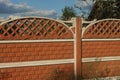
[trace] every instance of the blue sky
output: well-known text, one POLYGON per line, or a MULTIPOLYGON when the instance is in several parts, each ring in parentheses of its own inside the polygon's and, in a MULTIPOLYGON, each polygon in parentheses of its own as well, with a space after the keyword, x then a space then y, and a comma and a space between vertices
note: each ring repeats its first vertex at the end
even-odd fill
MULTIPOLYGON (((61 10, 66 6, 70 6, 74 7, 74 5, 82 6, 84 9, 88 7, 86 7, 87 5, 87 4, 82 2, 81 0, 0 0, 0 15, 1 19, 2 17, 17 16, 34 16, 49 17, 56 18, 60 16, 61 16, 62 11, 61 10)), ((91 0, 87 0, 88 2, 91 0)))
POLYGON ((45 10, 49 9, 48 10, 54 9, 59 11, 60 10, 63 8, 65 7, 63 6, 74 6, 74 5, 76 1, 77 0, 11 0, 12 2, 16 4, 21 3, 27 3, 27 5, 31 6, 38 9, 47 9, 45 10))

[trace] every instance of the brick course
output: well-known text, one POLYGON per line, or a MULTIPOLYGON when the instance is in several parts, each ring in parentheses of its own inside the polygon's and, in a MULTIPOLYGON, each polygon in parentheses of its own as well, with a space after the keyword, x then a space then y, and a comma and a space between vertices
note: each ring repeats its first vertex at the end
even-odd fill
POLYGON ((82 56, 83 58, 98 57, 103 57, 116 56, 120 56, 120 41, 91 41, 87 42, 83 41, 82 44, 82 56))
POLYGON ((120 64, 119 66, 120 62, 120 61, 108 61, 104 62, 93 62, 83 63, 82 68, 82 72, 83 78, 90 78, 105 77, 120 76, 120 64))
POLYGON ((4 44, 0 44, 0 63, 11 62, 15 62, 30 61, 45 60, 60 59, 67 59, 75 57, 72 55, 74 55, 73 53, 74 49, 73 46, 73 42, 55 42, 49 43, 51 42, 48 42, 44 43, 20 43, 4 44))
POLYGON ((72 64, 63 64, 59 65, 54 65, 38 66, 23 67, 13 68, 6 68, 0 69, 0 80, 57 80, 55 79, 60 80, 69 80, 70 78, 74 78, 74 65, 72 64))

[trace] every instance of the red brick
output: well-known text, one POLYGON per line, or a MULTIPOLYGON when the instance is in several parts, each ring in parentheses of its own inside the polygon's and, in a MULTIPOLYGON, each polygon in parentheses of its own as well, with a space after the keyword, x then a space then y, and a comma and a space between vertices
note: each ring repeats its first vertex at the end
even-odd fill
POLYGON ((82 42, 82 57, 99 57, 114 56, 120 56, 120 52, 119 54, 120 51, 119 47, 120 49, 120 42, 118 41, 98 41, 92 42, 94 41, 90 42, 82 42))
POLYGON ((54 75, 59 76, 60 76, 62 75, 58 73, 54 73, 55 69, 56 70, 60 71, 58 70, 65 72, 63 74, 67 76, 68 77, 73 76, 75 76, 70 74, 74 73, 74 66, 73 68, 74 64, 63 64, 59 65, 56 65, 42 66, 26 67, 22 67, 18 68, 20 67, 16 68, 7 68, 6 70, 4 69, 0 69, 0 71, 5 71, 3 72, 8 73, 9 70, 10 73, 8 74, 13 75, 5 79, 12 80, 30 80, 28 79, 35 80, 36 79, 45 80, 49 78, 49 80, 50 80, 50 76, 52 78, 54 75))
MULTIPOLYGON (((55 42, 49 43, 51 42, 47 43, 47 42, 45 43, 18 43, 4 44, 0 44, 1 47, 0 52, 1 52, 0 57, 5 57, 3 58, 7 57, 7 59, 3 61, 3 62, 7 61, 7 62, 11 62, 13 61, 14 62, 18 61, 16 62, 23 61, 27 61, 42 60, 57 59, 73 58, 74 53, 72 52, 74 51, 73 46, 73 42, 55 42), (70 54, 68 55, 67 55, 63 57, 64 54, 70 54), (7 48, 4 47, 8 46, 7 47, 7 48), (10 61, 8 61, 9 59, 10 61), (12 57, 12 60, 11 59, 12 57)), ((2 60, 0 61, 2 62, 2 60)))
POLYGON ((0 44, 0 48, 7 48, 7 45, 5 44, 0 44))
POLYGON ((82 68, 83 78, 88 78, 101 77, 107 77, 110 76, 108 77, 112 76, 110 77, 115 76, 119 76, 120 74, 119 70, 120 72, 120 64, 119 66, 120 62, 120 61, 109 61, 107 62, 95 62, 87 63, 83 63, 82 68))

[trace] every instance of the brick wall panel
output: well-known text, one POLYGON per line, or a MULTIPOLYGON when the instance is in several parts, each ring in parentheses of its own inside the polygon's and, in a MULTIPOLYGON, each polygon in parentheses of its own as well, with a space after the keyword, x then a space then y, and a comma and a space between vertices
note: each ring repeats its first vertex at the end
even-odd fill
POLYGON ((82 57, 99 57, 114 56, 120 56, 120 41, 93 41, 95 42, 91 41, 93 42, 82 42, 82 57))
POLYGON ((120 64, 119 66, 120 62, 120 61, 110 61, 106 62, 95 62, 83 63, 82 68, 82 70, 83 74, 82 72, 83 78, 92 78, 101 77, 105 77, 112 76, 110 77, 115 76, 119 76, 120 74, 120 64))
POLYGON ((67 80, 71 80, 69 79, 68 78, 75 75, 73 75, 74 71, 74 64, 60 64, 62 65, 57 65, 41 66, 26 67, 10 68, 0 69, 0 80, 37 80, 35 79, 39 80, 37 79, 42 80, 52 80, 53 77, 58 76, 57 79, 60 80, 65 80, 63 79, 67 80), (5 77, 5 75, 8 75, 8 77, 5 77))
POLYGON ((57 59, 64 59, 73 58, 74 56, 74 47, 73 42, 54 42, 50 43, 50 42, 48 43, 18 43, 4 44, 0 44, 0 58, 4 58, 2 59, 0 59, 0 61, 1 63, 10 62, 28 61, 42 60, 57 59))

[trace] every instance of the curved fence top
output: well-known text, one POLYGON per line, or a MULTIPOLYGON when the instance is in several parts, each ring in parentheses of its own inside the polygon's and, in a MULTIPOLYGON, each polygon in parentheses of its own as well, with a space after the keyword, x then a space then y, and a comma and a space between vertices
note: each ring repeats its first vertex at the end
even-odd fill
POLYGON ((71 39, 73 38, 73 34, 71 30, 68 27, 68 26, 62 23, 51 19, 45 18, 30 17, 28 18, 21 18, 17 19, 4 22, 0 24, 0 40, 31 40, 46 39, 71 39))
POLYGON ((96 21, 96 22, 89 25, 87 27, 83 34, 83 38, 90 38, 88 39, 93 38, 120 38, 120 20, 118 19, 103 19, 105 20, 96 21))

